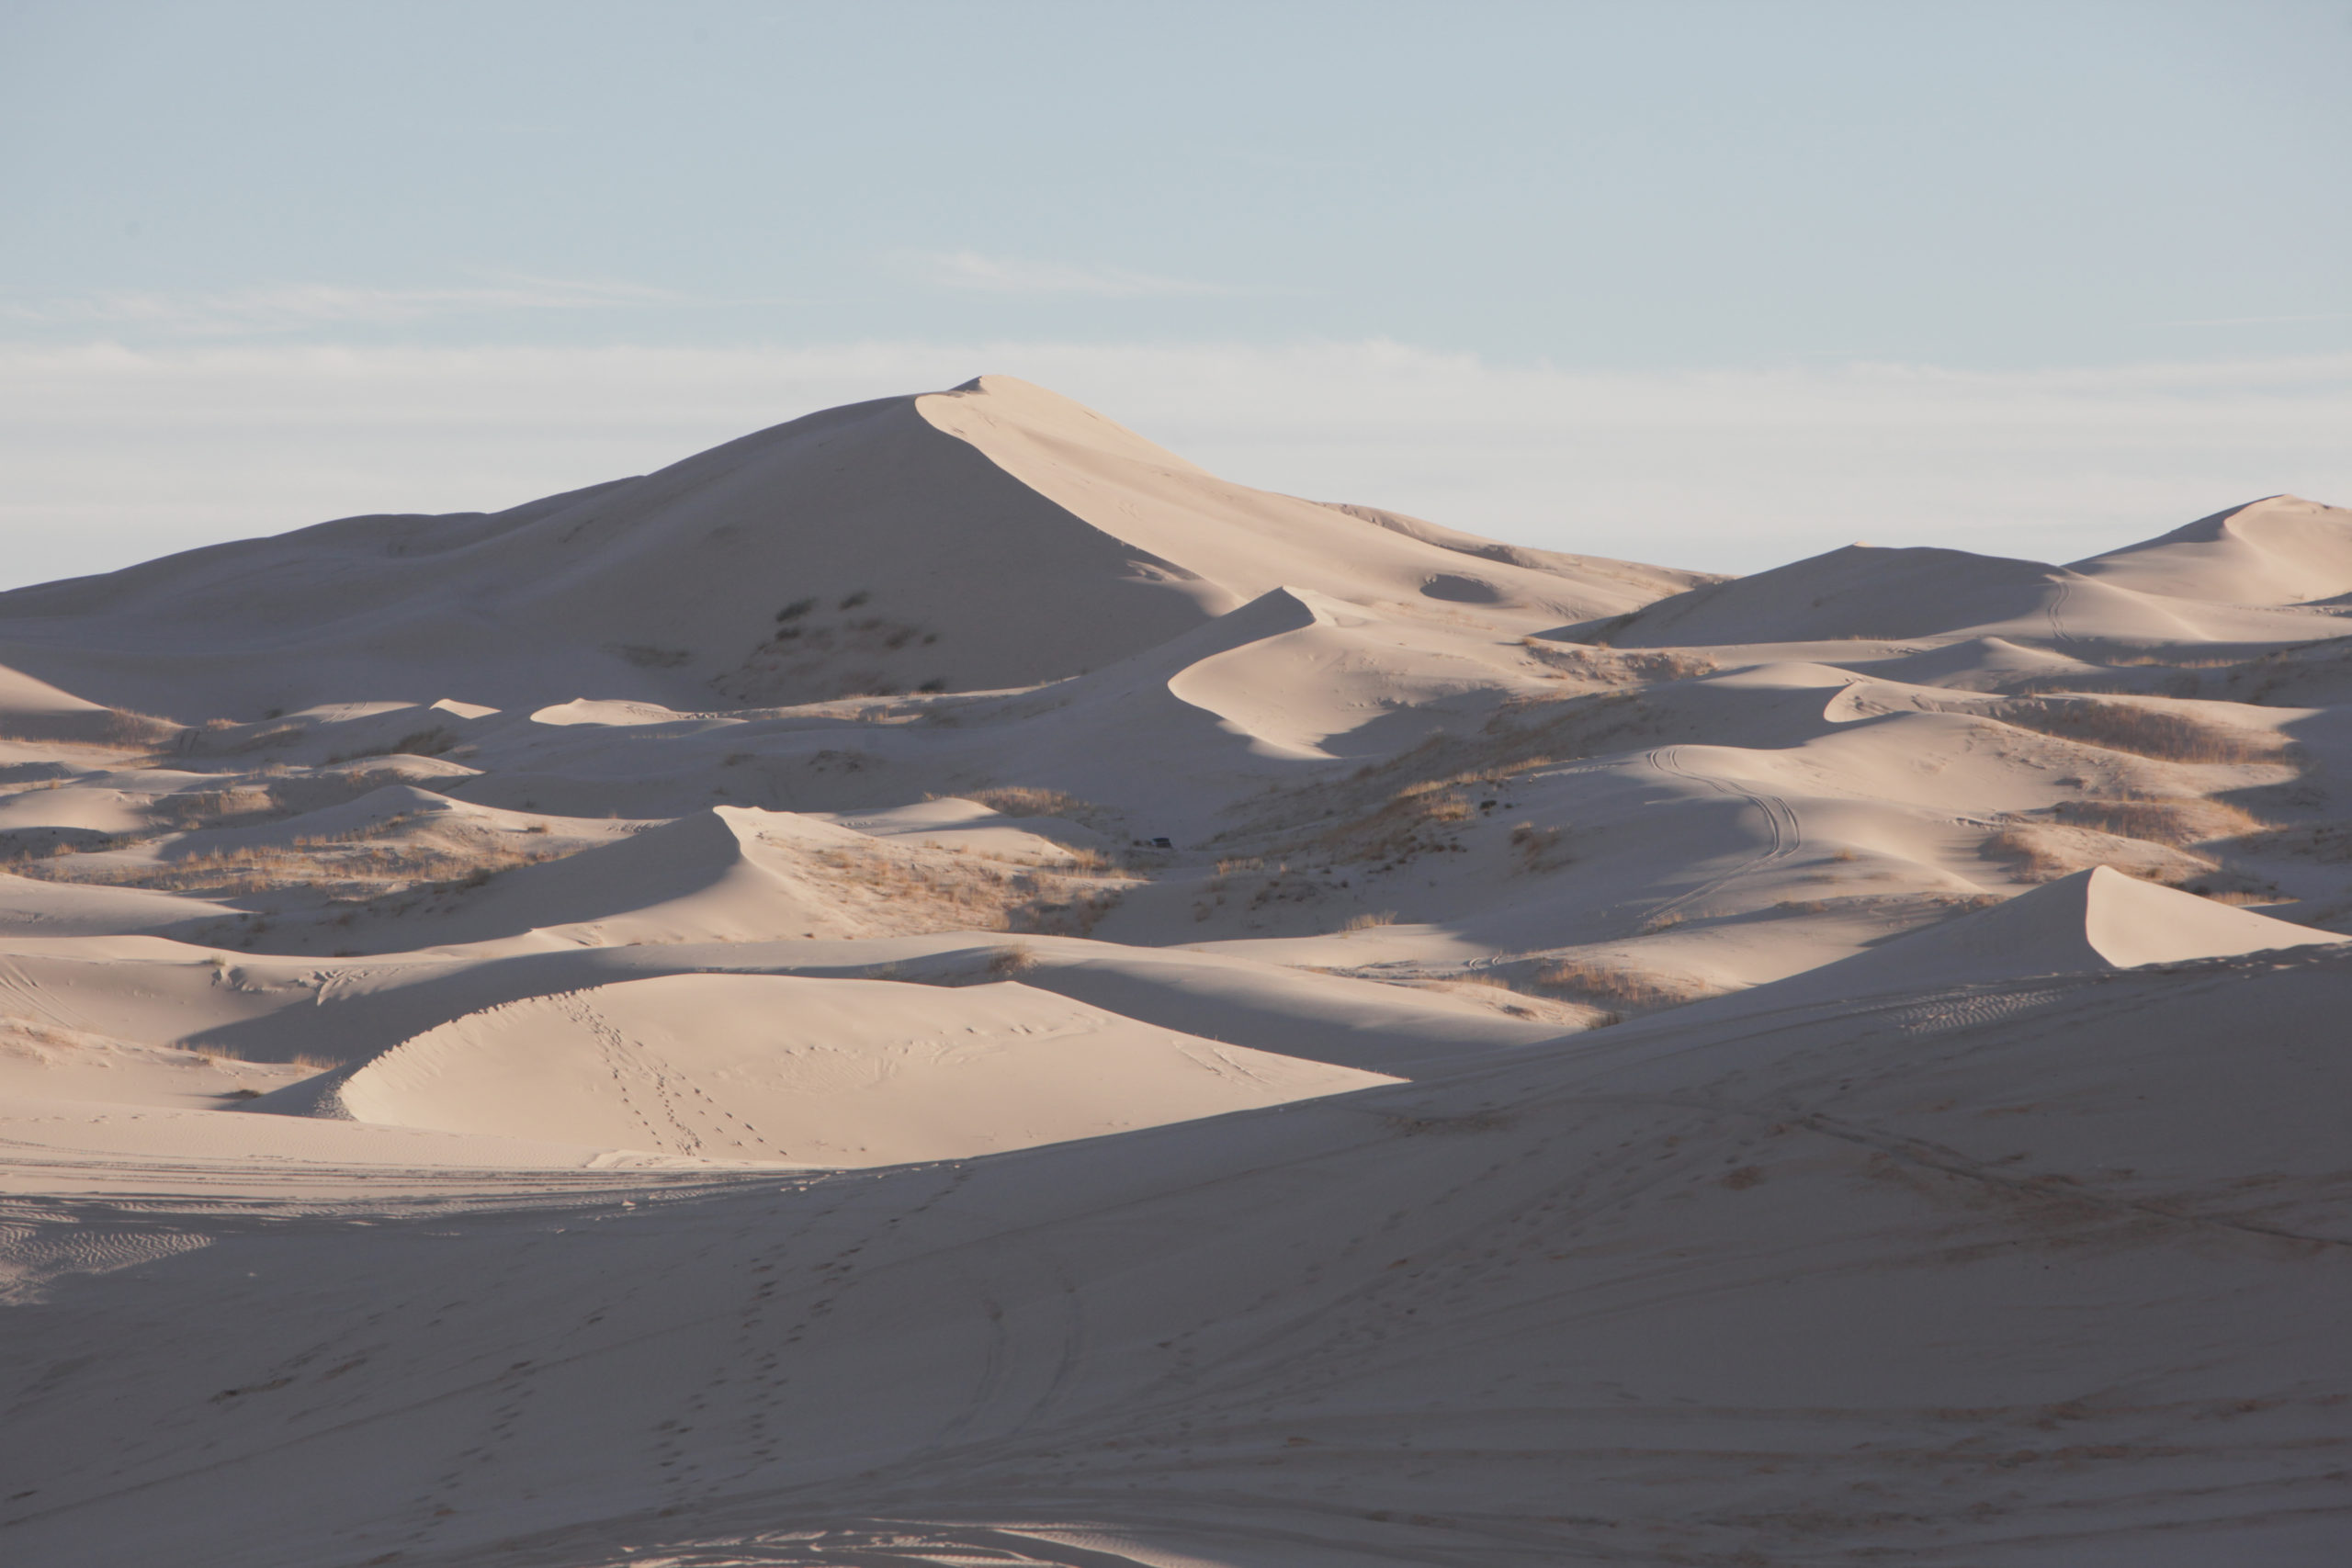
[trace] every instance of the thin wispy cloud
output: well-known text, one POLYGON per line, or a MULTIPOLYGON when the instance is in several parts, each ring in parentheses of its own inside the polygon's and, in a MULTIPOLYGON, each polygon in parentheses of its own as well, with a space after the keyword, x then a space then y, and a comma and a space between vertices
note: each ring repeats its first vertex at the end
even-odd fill
POLYGON ((897 258, 900 269, 933 286, 973 292, 1127 298, 1231 295, 1241 291, 1223 286, 1114 267, 1099 267, 990 256, 967 249, 955 252, 910 254, 897 258))
POLYGON ((0 573, 16 582, 111 568, 172 549, 363 512, 489 508, 658 467, 724 440, 835 403, 956 384, 984 371, 1017 375, 1069 395, 1228 479, 1293 493, 1381 505, 1525 544, 1721 570, 1753 570, 1860 538, 2062 559, 2086 556, 2266 493, 2352 502, 2352 354, 2007 372, 1869 364, 1634 373, 1506 364, 1382 341, 1273 345, 992 341, 723 348, 334 345, 277 341, 155 346, 0 344, 0 535, 15 542, 0 573))
POLYGON ((2316 314, 2256 316, 2177 321, 2154 323, 2162 327, 2229 327, 2272 324, 2301 324, 2352 320, 2352 312, 2331 312, 2316 314))
POLYGON ((692 304, 690 298, 661 288, 622 282, 507 276, 467 285, 429 288, 383 288, 322 283, 294 283, 221 291, 112 290, 44 300, 0 302, 0 319, 48 325, 83 325, 136 329, 197 338, 298 332, 324 326, 378 324, 488 311, 628 310, 692 304))

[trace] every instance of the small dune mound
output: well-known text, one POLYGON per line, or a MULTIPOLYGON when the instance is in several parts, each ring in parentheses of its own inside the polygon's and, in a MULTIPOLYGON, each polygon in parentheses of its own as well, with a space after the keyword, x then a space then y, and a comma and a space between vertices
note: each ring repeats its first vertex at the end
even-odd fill
POLYGON ((175 740, 183 731, 179 724, 90 702, 19 671, 0 666, 0 739, 94 746, 130 748, 163 745, 175 740))
POLYGON ((2071 569, 2088 578, 2143 593, 2250 604, 2290 604, 2332 598, 2352 592, 2352 512, 2282 494, 2216 513, 2158 537, 2077 563, 2071 569))
POLYGON ((2202 637, 2205 632, 2181 616, 2178 607, 2044 563, 1926 547, 1887 548, 1858 544, 1745 578, 1707 585, 1657 602, 1604 631, 1608 641, 1626 649, 1860 640, 1903 642, 2001 627, 2021 636, 2163 640, 2202 637))
POLYGON ((503 1005, 460 1017, 362 1062, 252 1103, 257 1111, 728 1160, 855 1167, 961 1157, 1178 1122, 1396 1081, 1380 1075, 1230 1045, 1146 1024, 1013 982, 950 988, 886 982, 754 975, 683 975, 622 982, 503 1005))
POLYGON ((2067 876, 1999 904, 1797 976, 1789 987, 1847 995, 2183 962, 2335 942, 2342 938, 2138 880, 2102 865, 2067 876))

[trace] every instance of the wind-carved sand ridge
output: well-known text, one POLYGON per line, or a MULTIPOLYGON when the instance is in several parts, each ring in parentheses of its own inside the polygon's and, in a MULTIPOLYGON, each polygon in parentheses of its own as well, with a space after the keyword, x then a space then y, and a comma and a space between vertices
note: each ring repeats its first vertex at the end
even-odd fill
POLYGON ((2352 987, 2352 512, 2273 496, 2068 566, 1860 545, 1744 579, 1508 546, 1392 513, 1236 486, 1038 387, 989 378, 797 419, 652 473, 485 515, 359 517, 0 597, 0 1556, 12 1564, 2336 1564, 2352 1544, 2346 1016, 2352 987))

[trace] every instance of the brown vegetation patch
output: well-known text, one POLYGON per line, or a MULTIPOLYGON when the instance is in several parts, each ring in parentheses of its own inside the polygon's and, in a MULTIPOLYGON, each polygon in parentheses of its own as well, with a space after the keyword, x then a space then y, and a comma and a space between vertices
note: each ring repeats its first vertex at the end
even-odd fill
POLYGON ((567 851, 525 852, 492 843, 435 842, 345 844, 324 840, 298 840, 292 846, 254 846, 148 863, 77 863, 78 857, 63 857, 14 867, 17 874, 52 882, 139 888, 211 897, 246 897, 300 889, 321 891, 341 897, 365 897, 429 885, 455 887, 481 886, 498 872, 558 858, 567 851))
POLYGON ((2052 810, 2056 821, 2117 836, 2176 847, 2239 837, 2260 830, 2266 825, 2250 814, 2227 803, 2199 797, 2097 799, 2063 802, 2052 810))
POLYGON ((2012 822, 1999 827, 1982 842, 1979 852, 1987 859, 2009 863, 2016 879, 2030 883, 2049 882, 2096 866, 2106 866, 2141 879, 2176 886, 2218 871, 2213 862, 2161 843, 2066 825, 2012 822))
POLYGON ((1473 818, 1474 807, 1457 787, 1464 780, 1459 777, 1421 781, 1406 785, 1388 799, 1321 832, 1314 841, 1317 847, 1342 861, 1403 863, 1425 853, 1458 851, 1463 846, 1444 829, 1473 818))
POLYGON ((2162 761, 2190 763, 2239 763, 2277 762, 2286 759, 2287 742, 2273 734, 2225 728, 2188 714, 2158 707, 2085 697, 2075 699, 2046 697, 2004 702, 1988 710, 1989 716, 2017 728, 2095 747, 2162 761))
POLYGON ((1538 873, 1556 870, 1571 863, 1574 857, 1563 844, 1564 829, 1558 827, 1538 827, 1532 822, 1520 822, 1512 828, 1510 840, 1520 860, 1521 870, 1538 873))
POLYGON ((1597 958, 1568 958, 1547 963, 1535 972, 1534 984, 1547 992, 1572 999, 1645 1011, 1679 1006, 1724 993, 1722 988, 1690 976, 1642 967, 1625 961, 1597 958))
POLYGON ((1009 978, 1035 967, 1040 963, 1035 949, 1025 943, 1015 942, 996 950, 990 956, 986 966, 988 973, 1000 978, 1009 978))
POLYGON ((966 792, 959 796, 983 806, 1009 818, 1050 818, 1083 823, 1089 818, 1107 816, 1105 808, 1061 791, 1049 788, 1016 785, 993 787, 966 792))
POLYGON ((1678 650, 1621 650, 1604 646, 1557 642, 1536 637, 1522 637, 1519 646, 1535 656, 1553 674, 1563 679, 1581 679, 1596 688, 1617 687, 1687 679, 1713 673, 1720 666, 1706 656, 1678 650))
POLYGON ((1126 886, 1053 868, 1019 866, 978 856, 909 851, 878 844, 830 848, 809 858, 824 873, 823 886, 848 911, 904 935, 959 930, 997 930, 1084 937, 1119 904, 1126 886))
POLYGON ((19 713, 0 716, 0 739, 88 746, 112 750, 149 750, 168 747, 188 731, 188 727, 168 719, 119 708, 98 708, 44 713, 19 713))

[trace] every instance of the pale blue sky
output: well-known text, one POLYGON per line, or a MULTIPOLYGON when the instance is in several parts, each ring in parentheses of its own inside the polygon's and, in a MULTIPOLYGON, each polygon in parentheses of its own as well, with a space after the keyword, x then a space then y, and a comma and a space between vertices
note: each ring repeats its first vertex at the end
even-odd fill
POLYGON ((820 403, 997 369, 1048 381, 1250 482, 1348 494, 1542 543, 1645 552, 1577 533, 1630 527, 1739 569, 1821 547, 1924 490, 1915 525, 1996 549, 2072 525, 2087 549, 2143 513, 2162 525, 2267 490, 2352 486, 2341 420, 2352 377, 2352 3, 2111 4, 17 4, 0 12, 0 368, 14 439, 0 522, 72 570, 344 510, 494 505, 652 463, 820 403), (1422 459, 1400 460, 1401 406, 1434 364, 1469 367, 1422 459), (1989 446, 1924 457, 1952 409, 1889 390, 1886 367, 1967 394, 1989 446), (2090 476, 2065 470, 2067 424, 2017 412, 2054 374, 2068 382, 2090 476), (650 371, 583 402, 581 365, 668 355, 650 371), (1589 412, 1655 402, 1640 438, 1591 439, 1589 412), (1506 450, 1470 459, 1485 408, 1520 411, 1506 450), (511 392, 460 419, 458 379, 511 392), (1342 417, 1385 375, 1383 414, 1342 417))

